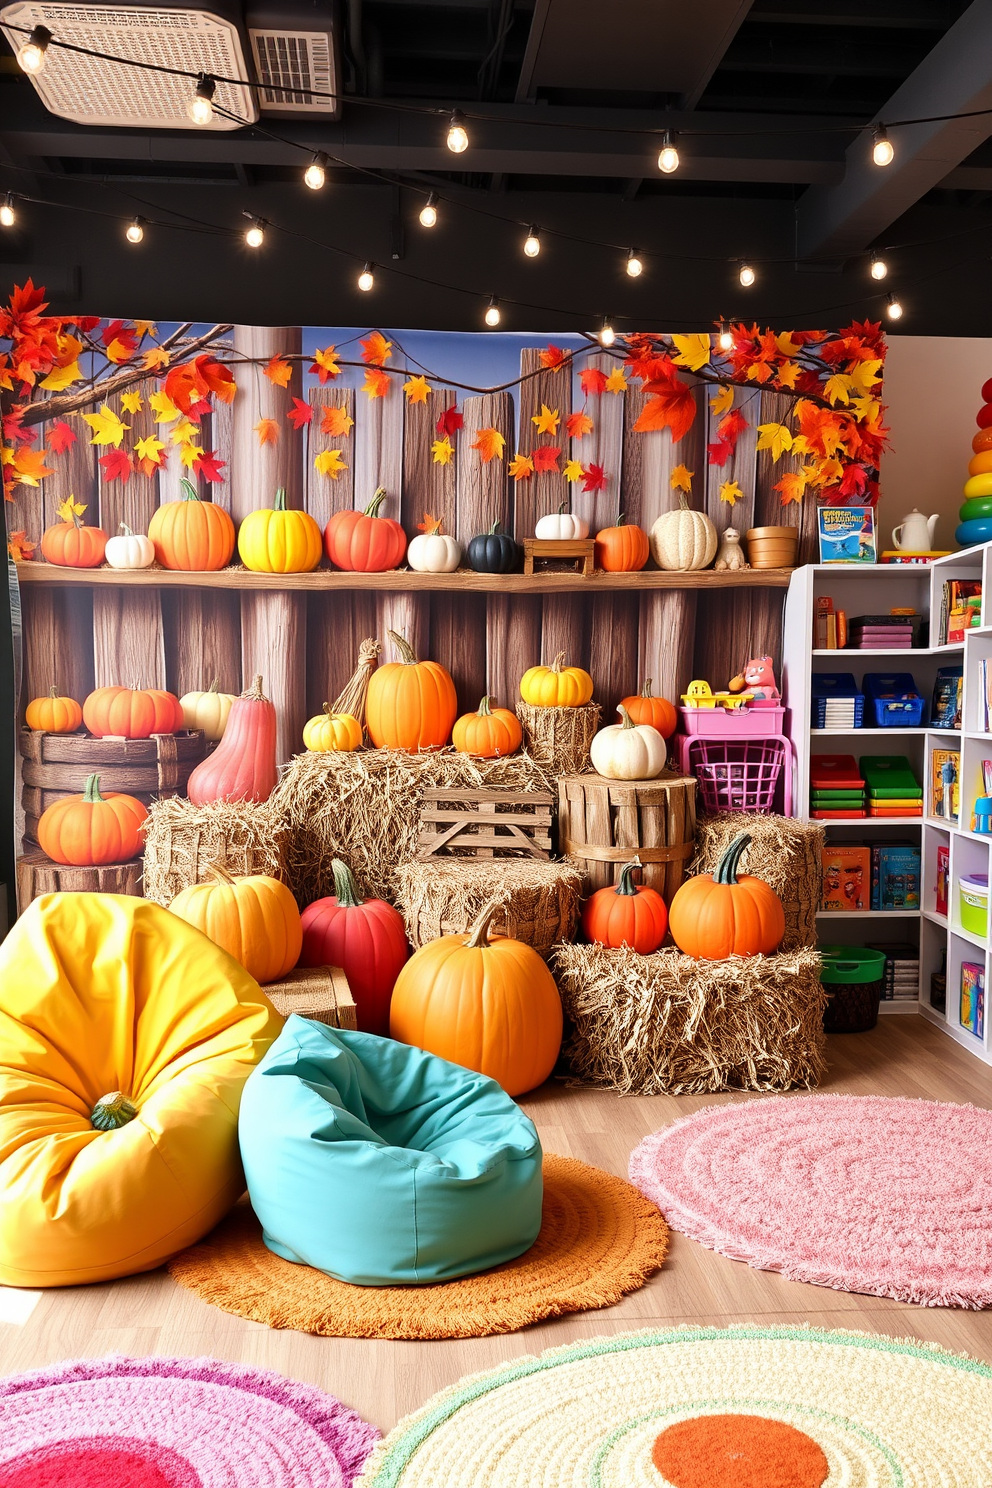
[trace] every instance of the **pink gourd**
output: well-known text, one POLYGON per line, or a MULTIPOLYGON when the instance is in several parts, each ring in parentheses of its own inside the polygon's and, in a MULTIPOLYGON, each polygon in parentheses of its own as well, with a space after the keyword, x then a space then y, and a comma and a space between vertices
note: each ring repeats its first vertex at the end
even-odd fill
POLYGON ((187 787, 188 798, 195 806, 220 801, 265 801, 277 784, 276 739, 276 712, 272 702, 262 694, 262 676, 256 676, 251 687, 235 700, 231 707, 224 733, 216 749, 190 775, 187 787))

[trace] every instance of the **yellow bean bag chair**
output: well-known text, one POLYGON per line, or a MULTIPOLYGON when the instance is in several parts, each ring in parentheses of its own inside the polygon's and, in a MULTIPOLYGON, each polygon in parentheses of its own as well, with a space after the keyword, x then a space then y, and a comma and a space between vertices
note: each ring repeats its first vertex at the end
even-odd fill
POLYGON ((236 1132, 243 1084, 280 1030, 281 1021, 249 973, 199 931, 153 903, 132 897, 85 893, 56 893, 34 901, 0 946, 0 1283, 31 1288, 97 1282, 151 1269, 207 1233, 245 1190, 236 1132))

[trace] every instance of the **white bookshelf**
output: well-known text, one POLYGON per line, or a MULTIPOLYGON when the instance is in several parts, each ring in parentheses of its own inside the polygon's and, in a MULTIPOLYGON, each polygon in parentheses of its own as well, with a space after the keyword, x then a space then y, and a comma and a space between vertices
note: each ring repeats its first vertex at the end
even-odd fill
POLYGON ((974 802, 980 793, 981 760, 992 759, 992 732, 984 731, 979 666, 982 659, 992 660, 992 545, 982 545, 921 565, 809 565, 794 572, 786 600, 783 654, 783 694, 796 753, 794 813, 809 821, 809 778, 811 753, 904 754, 924 787, 924 818, 870 818, 823 822, 830 843, 870 841, 879 832, 921 846, 921 908, 915 911, 818 912, 821 942, 851 945, 898 940, 920 945, 920 979, 917 1000, 882 1001, 881 1013, 921 1013, 978 1058, 992 1065, 989 1006, 992 972, 989 939, 963 930, 958 917, 958 885, 962 874, 990 871, 991 838, 969 830, 974 802), (964 668, 962 731, 909 728, 814 729, 810 727, 813 673, 851 671, 859 683, 867 671, 910 671, 929 706, 937 670, 960 659, 964 668), (917 633, 918 646, 911 650, 825 650, 813 648, 815 599, 828 595, 850 617, 911 605, 921 617, 917 633), (964 644, 937 644, 943 582, 951 579, 982 579, 983 588, 982 626, 967 633, 964 644), (949 748, 961 749, 959 825, 931 814, 931 752, 949 748), (986 1024, 983 1038, 978 1038, 960 1022, 960 971, 963 960, 986 963, 986 1024), (949 847, 950 868, 947 917, 936 913, 936 861, 938 845, 949 847), (946 997, 944 1011, 930 1005, 931 978, 946 954, 946 997))

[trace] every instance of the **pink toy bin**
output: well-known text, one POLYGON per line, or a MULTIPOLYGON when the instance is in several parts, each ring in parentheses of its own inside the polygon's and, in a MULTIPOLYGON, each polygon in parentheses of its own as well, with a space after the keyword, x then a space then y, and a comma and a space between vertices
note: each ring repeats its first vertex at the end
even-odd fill
POLYGON ((683 732, 688 735, 716 738, 767 738, 783 735, 785 710, 783 706, 760 706, 731 710, 718 706, 713 708, 680 708, 683 732))

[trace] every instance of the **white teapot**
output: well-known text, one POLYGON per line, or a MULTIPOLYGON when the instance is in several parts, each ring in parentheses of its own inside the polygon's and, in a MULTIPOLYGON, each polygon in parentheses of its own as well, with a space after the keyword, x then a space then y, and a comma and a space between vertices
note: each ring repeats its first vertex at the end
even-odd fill
POLYGON ((892 543, 895 548, 915 552, 927 552, 933 550, 938 513, 927 517, 915 508, 892 530, 892 543))

